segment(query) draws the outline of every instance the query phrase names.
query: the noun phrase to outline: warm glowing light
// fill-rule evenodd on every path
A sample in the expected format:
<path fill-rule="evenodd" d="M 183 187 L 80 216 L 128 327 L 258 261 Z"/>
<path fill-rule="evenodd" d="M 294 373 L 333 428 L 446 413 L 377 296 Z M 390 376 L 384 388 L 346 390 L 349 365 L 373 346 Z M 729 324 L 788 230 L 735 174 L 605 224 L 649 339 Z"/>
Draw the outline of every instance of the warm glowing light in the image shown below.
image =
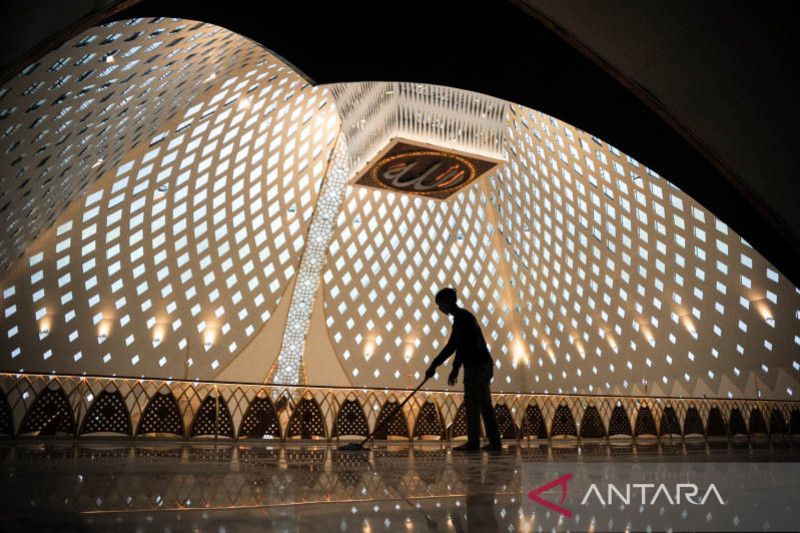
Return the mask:
<path fill-rule="evenodd" d="M 162 342 L 166 334 L 167 328 L 165 324 L 161 323 L 157 323 L 153 330 L 153 346 L 156 347 Z M 205 341 L 207 342 L 210 340 L 204 336 Z M 213 339 L 210 339 L 212 344 L 213 344 Z"/>
<path fill-rule="evenodd" d="M 51 318 L 48 314 L 40 320 L 39 325 L 39 338 L 42 339 L 48 336 L 51 330 Z"/>
<path fill-rule="evenodd" d="M 415 347 L 413 342 L 406 342 L 405 345 L 404 354 L 404 358 L 407 364 L 409 363 L 413 356 Z"/>
<path fill-rule="evenodd" d="M 114 63 L 115 61 L 114 55 L 107 55 L 105 58 L 106 63 Z"/>
<path fill-rule="evenodd" d="M 216 74 L 213 72 L 203 81 L 207 83 L 216 79 Z"/>
<path fill-rule="evenodd" d="M 376 346 L 374 340 L 368 340 L 364 342 L 364 352 L 363 354 L 366 361 L 369 361 L 373 354 Z"/>
<path fill-rule="evenodd" d="M 515 369 L 520 362 L 527 364 L 530 358 L 524 342 L 517 336 L 513 342 L 511 347 L 512 355 L 512 363 Z"/>
<path fill-rule="evenodd" d="M 689 315 L 682 315 L 681 318 L 681 323 L 692 336 L 697 336 L 697 330 L 693 321 Z"/>
<path fill-rule="evenodd" d="M 775 320 L 772 314 L 770 309 L 765 300 L 761 300 L 754 303 L 755 308 L 759 314 L 765 321 L 769 325 L 772 327 L 775 327 Z"/>
<path fill-rule="evenodd" d="M 93 164 L 91 168 L 96 168 L 100 166 L 103 162 L 103 158 L 98 158 L 98 160 Z"/>
<path fill-rule="evenodd" d="M 104 342 L 108 337 L 111 331 L 112 319 L 110 318 L 105 318 L 99 322 L 98 327 L 98 336 L 97 334 L 98 342 L 100 343 Z"/>
<path fill-rule="evenodd" d="M 607 339 L 608 343 L 611 348 L 615 353 L 618 352 L 618 345 L 616 341 L 612 336 L 607 334 Z"/>
<path fill-rule="evenodd" d="M 210 350 L 213 345 L 216 338 L 216 328 L 208 327 L 204 330 L 203 337 L 203 346 L 206 351 Z"/>
<path fill-rule="evenodd" d="M 251 108 L 252 106 L 252 99 L 251 97 L 247 97 L 239 100 L 238 106 L 238 110 L 246 110 Z"/>

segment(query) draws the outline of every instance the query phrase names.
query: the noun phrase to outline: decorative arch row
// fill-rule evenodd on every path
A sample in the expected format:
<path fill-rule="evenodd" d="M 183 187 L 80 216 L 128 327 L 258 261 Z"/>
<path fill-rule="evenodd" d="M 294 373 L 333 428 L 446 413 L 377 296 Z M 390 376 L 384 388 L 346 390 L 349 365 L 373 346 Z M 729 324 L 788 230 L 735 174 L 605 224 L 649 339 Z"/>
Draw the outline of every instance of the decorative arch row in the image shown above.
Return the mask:
<path fill-rule="evenodd" d="M 377 439 L 458 439 L 466 436 L 466 416 L 461 394 L 432 392 L 411 399 L 401 411 L 396 409 L 407 393 L 391 391 L 154 381 L 124 379 L 2 375 L 0 379 L 0 435 L 143 436 L 194 438 L 220 437 L 234 439 L 334 439 L 365 436 L 377 426 Z M 598 439 L 622 437 L 725 437 L 771 435 L 800 435 L 800 404 L 789 402 L 594 397 L 496 394 L 495 411 L 503 439 L 536 438 L 565 438 Z"/>

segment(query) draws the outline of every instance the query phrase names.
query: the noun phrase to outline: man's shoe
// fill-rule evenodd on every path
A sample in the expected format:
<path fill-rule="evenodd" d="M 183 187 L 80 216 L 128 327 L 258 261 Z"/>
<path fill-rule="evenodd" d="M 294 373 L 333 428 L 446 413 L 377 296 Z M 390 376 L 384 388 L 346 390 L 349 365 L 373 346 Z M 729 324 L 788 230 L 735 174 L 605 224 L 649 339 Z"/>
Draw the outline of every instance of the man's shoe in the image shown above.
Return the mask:
<path fill-rule="evenodd" d="M 468 442 L 466 443 L 452 448 L 452 451 L 457 452 L 474 452 L 480 450 L 480 446 Z"/>
<path fill-rule="evenodd" d="M 486 451 L 495 452 L 502 451 L 502 443 L 491 443 L 482 447 L 481 450 Z"/>

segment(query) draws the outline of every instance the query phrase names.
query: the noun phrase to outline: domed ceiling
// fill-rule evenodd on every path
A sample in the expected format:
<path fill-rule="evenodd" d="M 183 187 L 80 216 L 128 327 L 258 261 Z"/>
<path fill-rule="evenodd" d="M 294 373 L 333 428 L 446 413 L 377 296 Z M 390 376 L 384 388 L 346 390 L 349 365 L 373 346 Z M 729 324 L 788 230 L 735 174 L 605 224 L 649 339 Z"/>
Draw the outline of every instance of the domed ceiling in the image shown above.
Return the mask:
<path fill-rule="evenodd" d="M 92 28 L 27 68 L 0 90 L 2 325 L 0 358 L 3 371 L 214 379 L 247 360 L 247 380 L 328 385 L 335 379 L 360 387 L 402 388 L 415 384 L 448 337 L 450 323 L 432 302 L 436 290 L 452 285 L 482 325 L 496 363 L 494 389 L 511 392 L 793 397 L 800 369 L 800 291 L 723 222 L 657 173 L 594 136 L 532 109 L 468 91 L 409 82 L 372 82 L 314 86 L 279 58 L 252 41 L 212 25 L 177 19 L 134 19 Z M 332 369 L 329 378 L 308 368 L 320 364 Z M 374 169 L 380 184 L 359 182 Z M 441 371 L 431 388 L 448 389 Z M 448 194 L 426 194 L 438 186 Z M 275 348 L 260 356 L 261 345 Z"/>

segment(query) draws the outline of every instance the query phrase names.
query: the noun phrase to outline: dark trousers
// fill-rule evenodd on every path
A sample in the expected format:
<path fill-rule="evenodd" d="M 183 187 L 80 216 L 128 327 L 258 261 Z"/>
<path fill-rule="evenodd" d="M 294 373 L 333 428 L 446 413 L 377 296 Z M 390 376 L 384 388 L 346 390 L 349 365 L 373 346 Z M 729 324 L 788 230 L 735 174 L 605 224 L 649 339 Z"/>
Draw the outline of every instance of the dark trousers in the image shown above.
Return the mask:
<path fill-rule="evenodd" d="M 490 381 L 493 375 L 493 366 L 490 362 L 486 364 L 468 367 L 464 367 L 464 398 L 466 409 L 466 414 L 468 442 L 475 445 L 480 444 L 480 421 L 482 416 L 487 438 L 493 444 L 499 444 L 501 440 L 490 394 Z"/>

